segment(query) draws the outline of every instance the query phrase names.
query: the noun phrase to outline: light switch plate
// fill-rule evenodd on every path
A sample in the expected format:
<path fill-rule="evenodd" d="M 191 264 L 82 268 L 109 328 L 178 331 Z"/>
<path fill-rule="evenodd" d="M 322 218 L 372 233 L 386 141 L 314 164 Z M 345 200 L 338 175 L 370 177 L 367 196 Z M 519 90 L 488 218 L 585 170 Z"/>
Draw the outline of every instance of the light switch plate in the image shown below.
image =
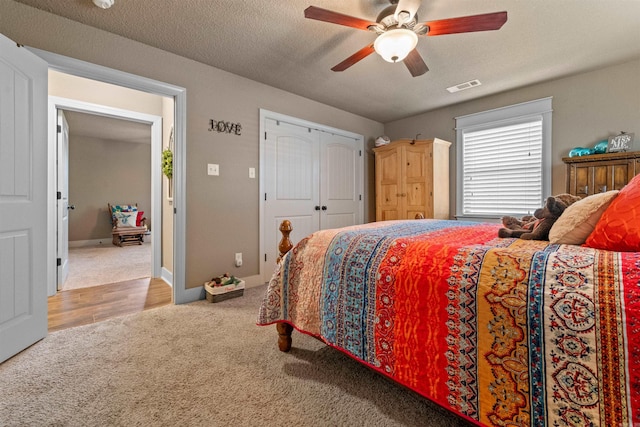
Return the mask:
<path fill-rule="evenodd" d="M 255 168 L 251 167 L 250 169 L 249 167 L 249 178 L 255 178 Z"/>
<path fill-rule="evenodd" d="M 208 164 L 208 175 L 217 176 L 219 176 L 219 165 L 217 164 Z"/>

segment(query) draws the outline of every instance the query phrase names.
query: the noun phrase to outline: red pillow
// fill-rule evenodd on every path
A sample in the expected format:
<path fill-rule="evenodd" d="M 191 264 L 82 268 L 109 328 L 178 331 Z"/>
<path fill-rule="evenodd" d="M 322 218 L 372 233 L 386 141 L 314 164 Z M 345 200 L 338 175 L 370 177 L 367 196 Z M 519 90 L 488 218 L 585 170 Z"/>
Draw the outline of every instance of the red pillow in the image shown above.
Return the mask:
<path fill-rule="evenodd" d="M 640 175 L 636 175 L 626 186 L 621 189 L 618 195 L 604 212 L 595 227 L 593 231 L 586 240 L 585 245 L 592 248 L 616 251 L 636 252 L 640 252 Z"/>
<path fill-rule="evenodd" d="M 141 221 L 143 217 L 144 213 L 144 211 L 139 211 L 137 212 L 136 225 L 137 227 L 141 226 Z"/>

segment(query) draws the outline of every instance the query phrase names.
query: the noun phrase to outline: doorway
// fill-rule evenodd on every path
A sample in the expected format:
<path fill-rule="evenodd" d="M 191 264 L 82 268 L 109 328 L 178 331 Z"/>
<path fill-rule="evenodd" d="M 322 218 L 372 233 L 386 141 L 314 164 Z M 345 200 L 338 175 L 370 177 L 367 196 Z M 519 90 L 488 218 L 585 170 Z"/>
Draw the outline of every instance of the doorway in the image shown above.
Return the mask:
<path fill-rule="evenodd" d="M 128 119 L 104 116 L 93 111 L 58 109 L 59 126 L 64 130 L 58 133 L 58 231 L 58 291 L 63 291 L 121 282 L 134 279 L 158 277 L 158 269 L 152 268 L 154 247 L 151 233 L 157 224 L 151 224 L 152 210 L 152 179 L 161 179 L 151 175 L 151 162 L 159 157 L 159 153 L 152 152 L 152 138 L 152 127 L 150 123 L 136 121 L 134 114 Z M 112 244 L 112 226 L 107 202 L 115 205 L 135 203 L 149 230 L 142 240 L 143 244 L 119 247 Z M 123 116 L 130 113 L 122 111 Z"/>
<path fill-rule="evenodd" d="M 185 281 L 186 223 L 185 174 L 186 161 L 185 154 L 186 126 L 186 90 L 180 87 L 93 64 L 34 48 L 25 48 L 47 62 L 49 69 L 76 76 L 84 77 L 148 93 L 172 98 L 175 106 L 174 117 L 174 156 L 172 206 L 173 221 L 172 226 L 173 235 L 172 256 L 172 271 L 167 272 L 166 276 L 172 285 L 173 303 L 180 304 L 200 299 L 201 288 L 186 289 Z M 55 176 L 53 178 L 55 155 L 49 146 L 48 161 L 48 192 L 47 245 L 47 253 L 53 256 L 56 252 L 55 226 L 56 220 L 55 205 Z M 48 262 L 47 267 L 47 287 L 49 297 L 56 294 L 56 262 Z M 56 135 L 50 135 L 48 139 L 53 140 Z M 165 278 L 164 268 L 161 276 Z"/>
<path fill-rule="evenodd" d="M 59 111 L 64 110 L 76 113 L 102 117 L 106 120 L 112 119 L 132 121 L 146 127 L 150 127 L 149 173 L 150 183 L 150 211 L 151 223 L 161 224 L 161 206 L 160 201 L 162 197 L 161 180 L 158 167 L 153 167 L 154 163 L 151 159 L 159 159 L 162 148 L 162 117 L 71 99 L 49 96 L 49 117 L 56 120 L 49 123 L 56 123 Z M 64 206 L 56 208 L 56 222 L 58 271 L 68 264 L 64 258 L 64 243 L 68 243 L 68 236 L 60 236 L 66 233 L 62 226 L 62 222 L 58 220 L 61 216 L 59 212 L 68 212 L 66 201 L 62 198 L 56 202 Z M 159 243 L 161 239 L 160 227 L 151 227 L 151 250 L 152 254 L 149 275 L 153 277 L 160 277 L 161 247 Z M 101 155 L 97 163 L 109 163 L 118 156 L 107 151 Z M 96 206 L 98 199 L 93 198 L 92 206 L 88 207 L 94 216 L 104 212 Z M 113 174 L 126 174 L 121 169 L 124 164 L 116 161 L 113 165 Z M 105 200 L 103 204 L 109 203 L 137 203 L 138 201 Z M 57 166 L 68 164 L 68 160 L 62 156 L 55 161 Z M 65 188 L 60 188 L 59 178 L 57 181 L 56 193 L 62 196 Z M 98 240 L 108 240 L 108 234 L 102 236 L 98 235 Z M 63 176 L 65 171 L 56 170 L 56 176 Z M 56 290 L 60 290 L 62 283 L 56 283 Z M 63 133 L 56 133 L 56 141 L 57 141 Z M 106 196 L 108 191 L 99 191 L 99 198 L 101 193 Z M 109 216 L 105 216 L 104 222 L 109 221 Z M 61 278 L 61 274 L 56 274 L 57 278 Z M 101 167 L 94 165 L 94 170 Z M 108 229 L 102 234 L 109 233 Z M 93 126 L 98 126 L 96 121 Z M 86 145 L 90 144 L 85 141 Z"/>

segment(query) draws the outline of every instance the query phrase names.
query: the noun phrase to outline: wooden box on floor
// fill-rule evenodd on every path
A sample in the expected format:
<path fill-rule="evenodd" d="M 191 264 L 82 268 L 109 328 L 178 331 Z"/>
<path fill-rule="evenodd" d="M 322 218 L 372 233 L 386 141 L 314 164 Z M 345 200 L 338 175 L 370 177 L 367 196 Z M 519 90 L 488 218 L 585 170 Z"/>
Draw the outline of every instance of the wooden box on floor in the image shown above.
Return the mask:
<path fill-rule="evenodd" d="M 212 286 L 213 282 L 206 282 L 204 285 L 206 293 L 206 297 L 207 301 L 214 303 L 223 301 L 232 298 L 242 296 L 244 292 L 245 282 L 241 280 L 238 284 L 234 284 L 219 286 Z"/>

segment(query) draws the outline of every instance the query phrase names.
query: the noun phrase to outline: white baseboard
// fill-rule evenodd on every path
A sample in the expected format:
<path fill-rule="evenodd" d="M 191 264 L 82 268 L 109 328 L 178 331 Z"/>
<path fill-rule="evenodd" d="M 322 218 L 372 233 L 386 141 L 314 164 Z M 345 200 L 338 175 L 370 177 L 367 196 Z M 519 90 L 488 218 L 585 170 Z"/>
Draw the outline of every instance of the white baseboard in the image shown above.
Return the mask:
<path fill-rule="evenodd" d="M 194 288 L 190 288 L 183 291 L 178 299 L 174 301 L 174 304 L 183 304 L 193 302 L 200 300 L 205 299 L 206 295 L 205 294 L 206 292 L 203 284 L 202 286 L 198 286 Z"/>
<path fill-rule="evenodd" d="M 101 239 L 81 240 L 69 241 L 69 247 L 72 248 L 87 247 L 91 247 L 103 245 L 112 245 L 112 237 L 106 237 Z M 144 239 L 144 243 L 151 243 L 151 234 L 145 234 Z"/>
<path fill-rule="evenodd" d="M 256 287 L 263 285 L 266 283 L 262 278 L 261 275 L 255 275 L 247 277 L 241 279 L 245 281 L 245 288 L 249 288 Z"/>
<path fill-rule="evenodd" d="M 182 304 L 196 301 L 201 300 L 206 298 L 206 292 L 203 286 L 196 287 L 187 289 L 182 293 L 182 300 L 173 302 L 176 304 Z M 260 275 L 255 275 L 240 279 L 245 280 L 245 288 L 251 288 L 260 286 L 265 284 L 264 280 L 262 280 Z M 166 281 L 164 277 L 165 270 L 163 267 L 163 275 L 162 279 Z M 171 273 L 167 271 L 168 274 L 172 274 Z"/>
<path fill-rule="evenodd" d="M 112 245 L 112 240 L 110 236 L 109 238 L 97 239 L 87 240 L 83 240 L 69 241 L 69 248 L 88 247 L 93 246 L 108 245 Z"/>
<path fill-rule="evenodd" d="M 171 272 L 164 267 L 162 267 L 161 272 L 161 279 L 166 282 L 169 286 L 173 287 L 173 276 L 172 272 Z"/>

